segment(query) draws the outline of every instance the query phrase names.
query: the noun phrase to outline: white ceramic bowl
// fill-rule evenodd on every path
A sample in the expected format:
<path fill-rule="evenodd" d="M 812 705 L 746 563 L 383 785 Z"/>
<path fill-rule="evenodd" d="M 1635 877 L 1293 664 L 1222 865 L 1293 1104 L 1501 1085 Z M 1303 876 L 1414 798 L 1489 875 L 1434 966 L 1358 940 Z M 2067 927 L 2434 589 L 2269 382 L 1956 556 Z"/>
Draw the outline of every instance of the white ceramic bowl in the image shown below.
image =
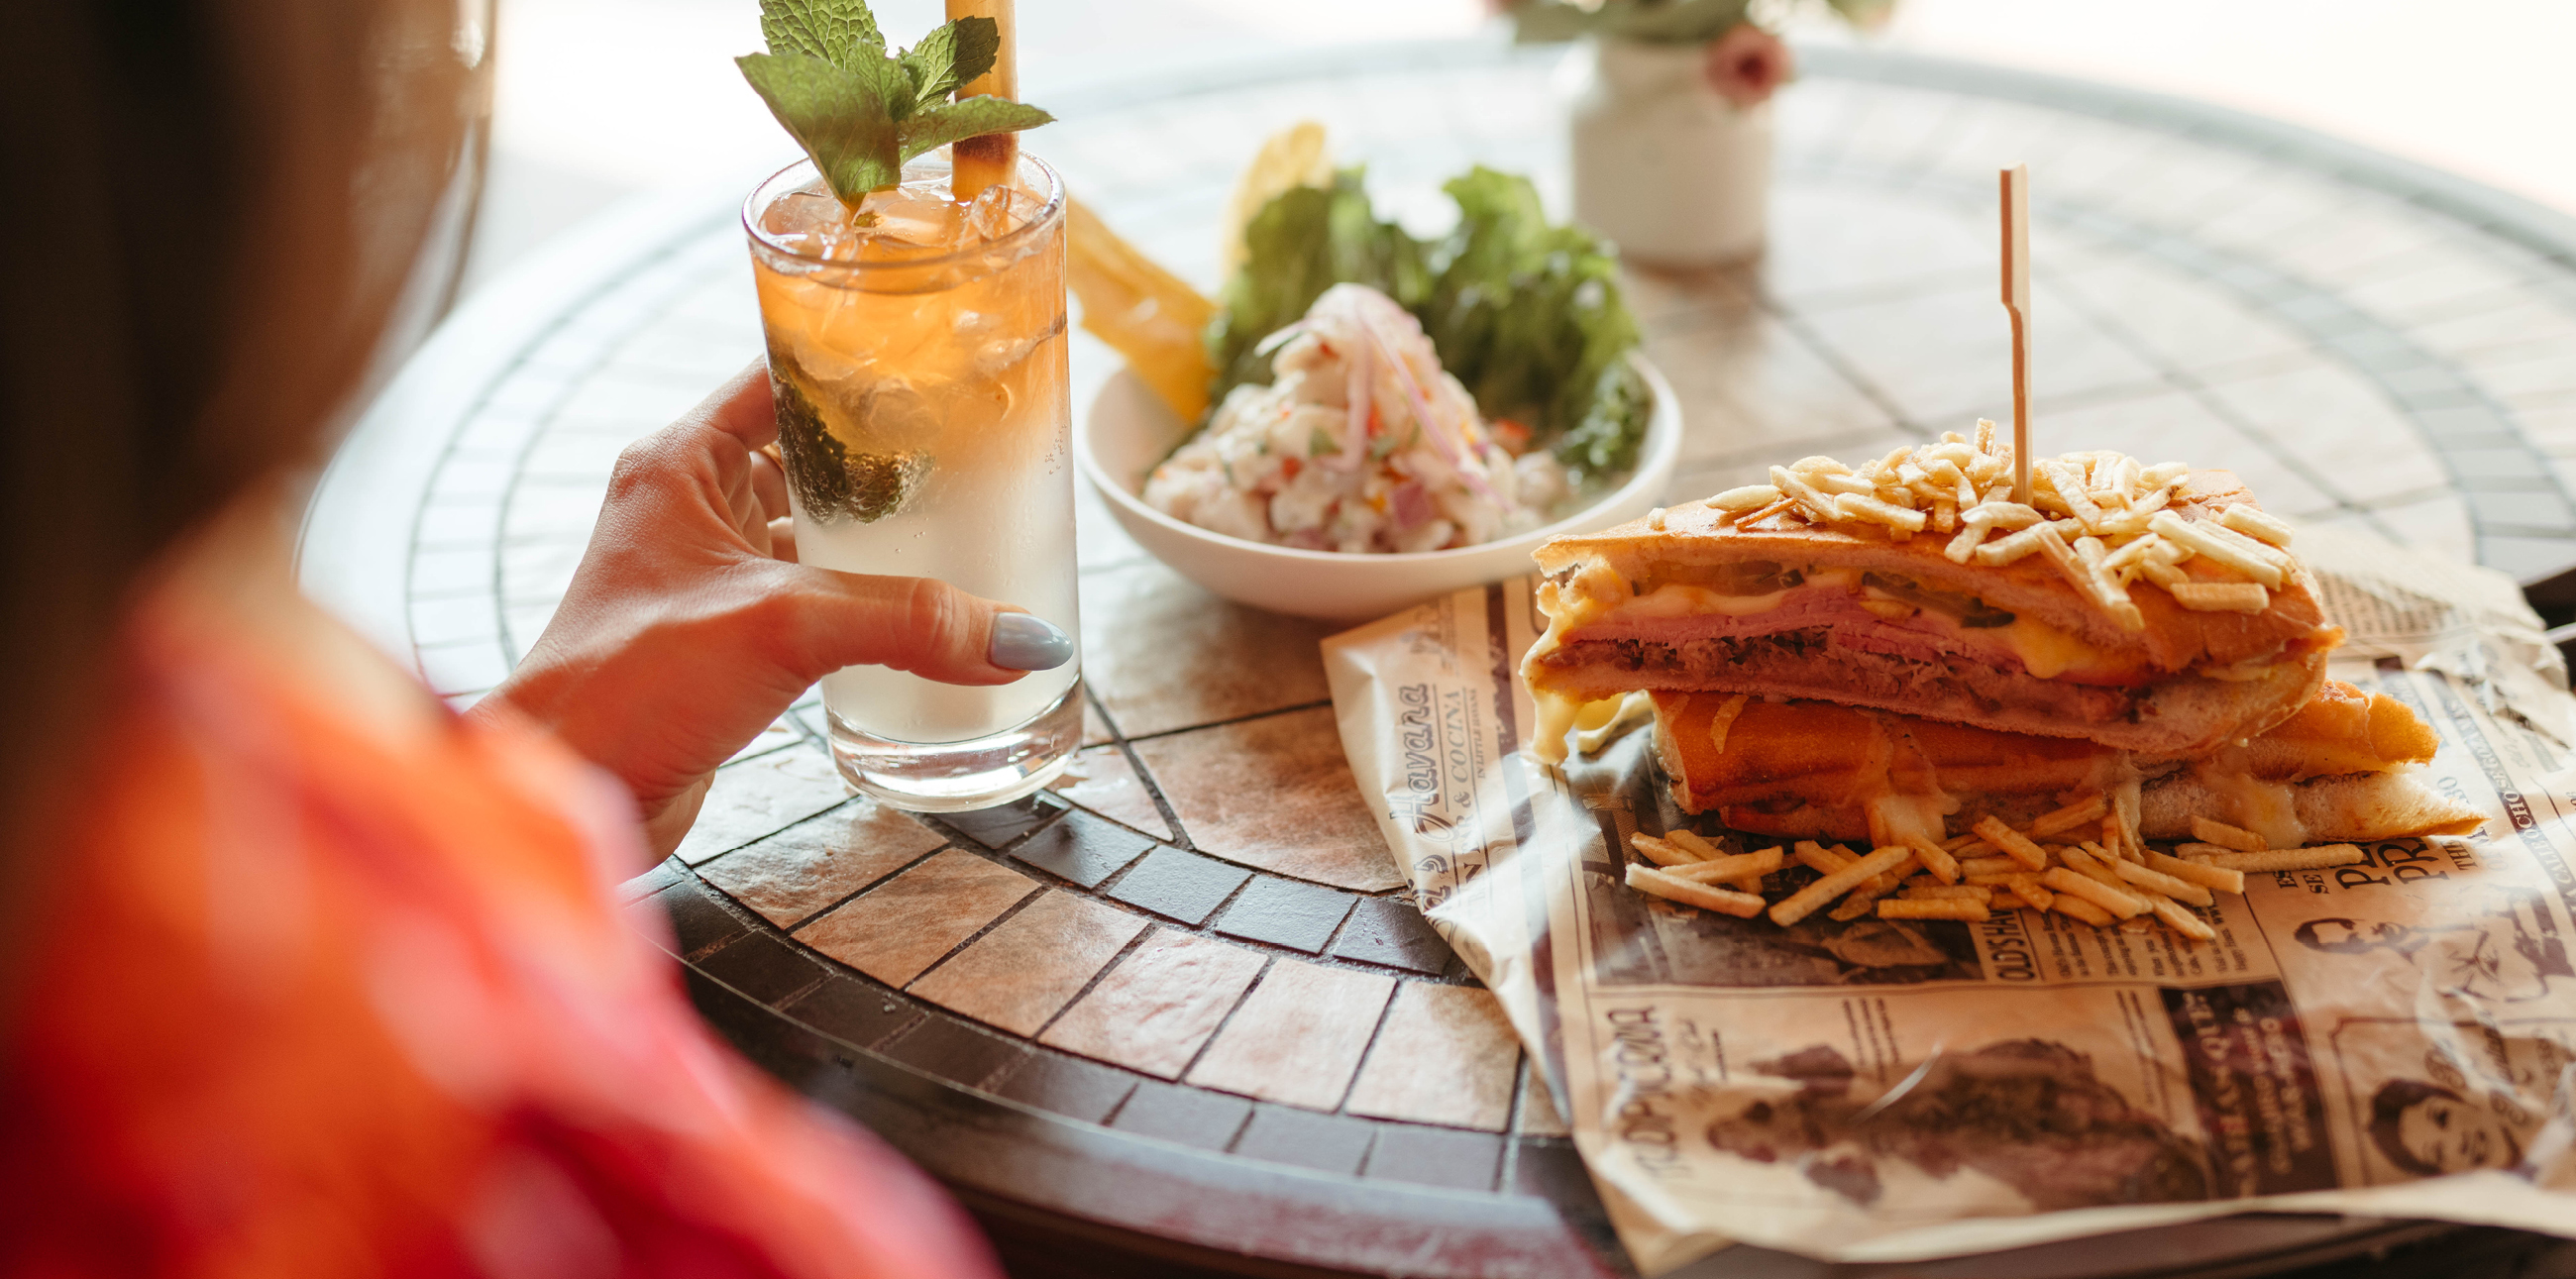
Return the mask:
<path fill-rule="evenodd" d="M 1676 467 L 1682 427 L 1677 396 L 1653 363 L 1632 355 L 1654 398 L 1637 468 L 1621 487 L 1577 514 L 1534 531 L 1470 547 L 1411 554 L 1352 554 L 1306 550 L 1244 541 L 1185 523 L 1145 504 L 1140 495 L 1146 475 L 1190 430 L 1132 371 L 1122 370 L 1105 385 L 1073 436 L 1078 464 L 1128 534 L 1151 553 L 1196 583 L 1226 598 L 1275 612 L 1338 621 L 1367 621 L 1434 597 L 1533 571 L 1532 551 L 1552 536 L 1598 529 L 1644 516 L 1657 505 Z"/>

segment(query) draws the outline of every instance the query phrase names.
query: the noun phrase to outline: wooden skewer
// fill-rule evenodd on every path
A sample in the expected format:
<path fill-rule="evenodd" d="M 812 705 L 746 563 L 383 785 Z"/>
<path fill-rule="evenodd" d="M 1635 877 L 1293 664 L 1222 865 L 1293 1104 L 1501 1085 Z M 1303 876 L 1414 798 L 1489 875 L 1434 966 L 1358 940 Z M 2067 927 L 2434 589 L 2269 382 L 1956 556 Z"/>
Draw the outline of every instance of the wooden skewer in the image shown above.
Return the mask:
<path fill-rule="evenodd" d="M 986 74 L 958 88 L 956 97 L 991 96 L 1016 100 L 1019 90 L 1017 73 L 1014 0 L 946 0 L 946 17 L 951 21 L 968 17 L 989 17 L 997 24 L 999 41 L 994 64 Z M 992 185 L 1010 182 L 1018 159 L 1018 135 L 1005 132 L 959 141 L 952 146 L 952 195 L 960 202 L 970 202 Z"/>
<path fill-rule="evenodd" d="M 2032 501 L 2029 408 L 2029 347 L 2028 324 L 2029 296 L 2028 175 L 2026 164 L 2000 170 L 2002 301 L 2011 319 L 2015 502 L 2028 506 Z"/>

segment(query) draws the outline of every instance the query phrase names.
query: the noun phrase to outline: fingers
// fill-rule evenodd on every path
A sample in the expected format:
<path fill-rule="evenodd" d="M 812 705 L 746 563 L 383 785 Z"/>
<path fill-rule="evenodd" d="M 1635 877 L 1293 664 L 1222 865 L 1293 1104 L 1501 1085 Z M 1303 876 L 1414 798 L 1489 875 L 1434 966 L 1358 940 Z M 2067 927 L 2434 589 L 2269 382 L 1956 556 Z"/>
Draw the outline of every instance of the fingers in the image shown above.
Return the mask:
<path fill-rule="evenodd" d="M 790 563 L 798 562 L 798 558 L 792 518 L 781 516 L 771 520 L 768 525 L 769 553 L 773 558 Z"/>
<path fill-rule="evenodd" d="M 777 433 L 774 400 L 765 362 L 755 361 L 720 387 L 683 417 L 683 421 L 698 421 L 740 441 L 746 450 L 757 450 L 775 440 Z"/>
<path fill-rule="evenodd" d="M 765 519 L 774 520 L 788 515 L 790 511 L 785 475 L 777 459 L 768 450 L 755 450 L 750 457 L 750 476 L 753 492 L 759 503 L 761 515 Z"/>
<path fill-rule="evenodd" d="M 775 596 L 780 613 L 771 618 L 788 649 L 787 662 L 813 678 L 848 665 L 877 664 L 953 684 L 990 685 L 1014 681 L 1032 669 L 1050 669 L 1072 659 L 1074 642 L 1059 629 L 1016 609 L 977 598 L 937 580 L 859 575 L 801 566 L 780 566 L 793 585 Z"/>

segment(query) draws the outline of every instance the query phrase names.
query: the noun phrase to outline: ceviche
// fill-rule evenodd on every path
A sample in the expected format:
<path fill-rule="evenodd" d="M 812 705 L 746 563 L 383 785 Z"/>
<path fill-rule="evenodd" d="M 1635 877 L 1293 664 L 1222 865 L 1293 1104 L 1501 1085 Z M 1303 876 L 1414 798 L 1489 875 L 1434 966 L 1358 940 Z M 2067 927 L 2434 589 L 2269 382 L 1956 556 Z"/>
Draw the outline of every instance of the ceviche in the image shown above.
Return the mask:
<path fill-rule="evenodd" d="M 1423 552 L 1472 546 L 1554 523 L 1613 491 L 1633 473 L 1654 405 L 1635 353 L 1640 329 L 1621 297 L 1614 249 L 1578 226 L 1550 223 L 1529 180 L 1478 166 L 1442 185 L 1459 215 L 1447 231 L 1426 239 L 1379 215 L 1356 168 L 1333 168 L 1319 126 L 1306 122 L 1267 140 L 1240 185 L 1221 237 L 1230 271 L 1219 296 L 1207 299 L 1077 208 L 1069 221 L 1068 283 L 1083 300 L 1083 326 L 1121 352 L 1156 395 L 1199 430 L 1147 476 L 1142 499 L 1177 519 L 1245 540 L 1341 553 Z"/>
<path fill-rule="evenodd" d="M 1340 552 L 1422 552 L 1472 545 L 1536 527 L 1568 492 L 1566 468 L 1547 452 L 1526 451 L 1530 430 L 1507 419 L 1488 424 L 1460 380 L 1442 368 L 1433 343 L 1414 316 L 1377 288 L 1344 282 L 1323 291 L 1303 318 L 1271 334 L 1257 349 L 1271 361 L 1271 384 L 1238 383 L 1217 408 L 1208 426 L 1151 473 L 1143 495 L 1149 504 L 1184 521 L 1245 540 Z"/>

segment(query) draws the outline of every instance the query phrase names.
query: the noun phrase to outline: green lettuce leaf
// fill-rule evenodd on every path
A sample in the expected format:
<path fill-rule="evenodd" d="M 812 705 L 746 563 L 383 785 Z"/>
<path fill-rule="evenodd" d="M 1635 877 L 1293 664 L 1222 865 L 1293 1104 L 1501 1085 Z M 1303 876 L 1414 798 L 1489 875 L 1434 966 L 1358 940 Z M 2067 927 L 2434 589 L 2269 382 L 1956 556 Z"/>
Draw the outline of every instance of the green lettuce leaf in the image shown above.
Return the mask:
<path fill-rule="evenodd" d="M 1333 284 L 1352 281 L 1376 287 L 1409 308 L 1417 307 L 1431 289 L 1422 245 L 1394 223 L 1378 221 L 1362 185 L 1361 169 L 1341 171 L 1330 189 L 1300 187 L 1281 194 L 1260 210 L 1246 227 L 1247 263 L 1220 293 L 1218 310 L 1210 324 L 1206 341 L 1217 375 L 1210 394 L 1212 407 L 1237 385 L 1269 383 L 1271 376 L 1269 357 L 1253 353 L 1260 340 L 1302 317 L 1320 295 Z"/>
<path fill-rule="evenodd" d="M 1478 166 L 1443 187 L 1460 208 L 1460 222 L 1432 255 L 1438 275 L 1428 303 L 1418 309 L 1446 367 L 1470 390 L 1486 417 L 1508 417 L 1531 427 L 1541 442 L 1552 442 L 1561 461 L 1587 476 L 1630 466 L 1645 424 L 1645 391 L 1624 358 L 1640 341 L 1640 330 L 1620 296 L 1614 255 L 1600 240 L 1575 226 L 1550 226 L 1529 180 Z"/>

